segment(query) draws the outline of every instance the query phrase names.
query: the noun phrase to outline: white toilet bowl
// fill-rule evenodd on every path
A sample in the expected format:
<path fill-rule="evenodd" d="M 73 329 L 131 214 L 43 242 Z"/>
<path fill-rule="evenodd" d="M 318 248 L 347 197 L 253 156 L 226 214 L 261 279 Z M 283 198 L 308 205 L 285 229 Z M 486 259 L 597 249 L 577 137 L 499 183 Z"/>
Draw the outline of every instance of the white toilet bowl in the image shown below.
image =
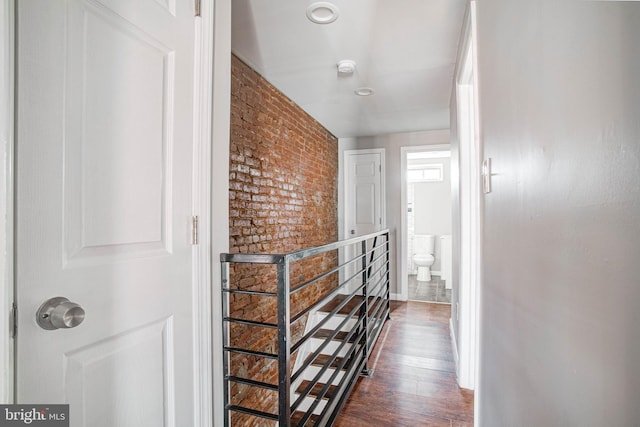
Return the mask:
<path fill-rule="evenodd" d="M 417 268 L 417 281 L 431 281 L 431 271 L 430 269 L 435 260 L 434 254 L 435 242 L 435 235 L 414 235 L 414 247 L 413 245 L 414 252 L 413 261 Z"/>
<path fill-rule="evenodd" d="M 416 255 L 412 258 L 414 262 L 417 267 L 417 281 L 431 281 L 431 272 L 430 268 L 433 264 L 435 260 L 434 255 Z"/>

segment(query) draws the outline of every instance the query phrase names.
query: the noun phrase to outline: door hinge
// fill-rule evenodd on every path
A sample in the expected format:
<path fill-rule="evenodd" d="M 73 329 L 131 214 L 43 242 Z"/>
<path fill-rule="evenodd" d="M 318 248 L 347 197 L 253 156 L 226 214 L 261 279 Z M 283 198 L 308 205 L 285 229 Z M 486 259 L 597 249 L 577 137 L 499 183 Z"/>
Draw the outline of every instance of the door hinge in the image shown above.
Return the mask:
<path fill-rule="evenodd" d="M 197 215 L 193 215 L 195 216 L 192 216 L 192 245 L 198 245 L 199 239 L 199 218 Z"/>
<path fill-rule="evenodd" d="M 201 0 L 194 0 L 195 2 L 195 17 L 200 17 L 201 15 Z"/>
<path fill-rule="evenodd" d="M 379 172 L 381 172 L 381 163 L 379 166 Z"/>
<path fill-rule="evenodd" d="M 16 338 L 17 334 L 17 312 L 18 310 L 17 305 L 15 302 L 12 304 L 11 325 L 10 324 L 11 332 L 11 338 Z"/>

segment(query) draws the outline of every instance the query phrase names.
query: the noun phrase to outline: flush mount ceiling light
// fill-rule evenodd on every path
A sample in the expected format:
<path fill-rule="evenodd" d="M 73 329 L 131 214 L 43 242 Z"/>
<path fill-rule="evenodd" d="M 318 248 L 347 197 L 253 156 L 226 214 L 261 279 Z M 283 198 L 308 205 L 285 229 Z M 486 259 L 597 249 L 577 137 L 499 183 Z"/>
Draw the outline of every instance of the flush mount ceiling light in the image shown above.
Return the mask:
<path fill-rule="evenodd" d="M 370 96 L 374 94 L 374 90 L 372 88 L 368 87 L 362 87 L 355 90 L 354 93 L 359 96 Z"/>
<path fill-rule="evenodd" d="M 333 22 L 337 19 L 339 15 L 339 11 L 337 7 L 333 4 L 329 2 L 320 1 L 322 2 L 315 2 L 310 5 L 309 6 L 306 11 L 306 15 L 309 20 L 317 24 L 328 24 Z"/>
<path fill-rule="evenodd" d="M 355 61 L 351 60 L 342 60 L 337 63 L 338 73 L 341 75 L 350 75 L 354 73 L 355 71 L 356 65 Z"/>

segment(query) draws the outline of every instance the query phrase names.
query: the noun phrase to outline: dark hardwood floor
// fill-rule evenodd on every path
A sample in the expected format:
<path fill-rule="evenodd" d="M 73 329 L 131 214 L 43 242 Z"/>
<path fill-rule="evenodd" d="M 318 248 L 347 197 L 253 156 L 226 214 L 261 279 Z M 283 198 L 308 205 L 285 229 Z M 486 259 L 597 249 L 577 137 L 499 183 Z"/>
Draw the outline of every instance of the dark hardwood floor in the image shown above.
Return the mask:
<path fill-rule="evenodd" d="M 449 331 L 450 305 L 410 302 L 392 302 L 391 320 L 386 323 L 371 357 L 370 367 L 375 369 L 373 376 L 369 378 L 361 377 L 336 422 L 334 427 L 401 427 L 433 426 L 441 427 L 473 427 L 473 392 L 460 389 L 457 384 Z"/>

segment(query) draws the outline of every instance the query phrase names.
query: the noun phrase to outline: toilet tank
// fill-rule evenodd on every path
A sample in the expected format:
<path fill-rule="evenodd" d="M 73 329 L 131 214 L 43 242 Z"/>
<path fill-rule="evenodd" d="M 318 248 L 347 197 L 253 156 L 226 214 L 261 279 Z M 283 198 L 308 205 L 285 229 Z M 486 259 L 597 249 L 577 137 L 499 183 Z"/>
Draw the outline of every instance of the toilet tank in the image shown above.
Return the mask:
<path fill-rule="evenodd" d="M 415 254 L 434 254 L 435 242 L 435 235 L 414 235 L 414 243 L 413 250 Z"/>

